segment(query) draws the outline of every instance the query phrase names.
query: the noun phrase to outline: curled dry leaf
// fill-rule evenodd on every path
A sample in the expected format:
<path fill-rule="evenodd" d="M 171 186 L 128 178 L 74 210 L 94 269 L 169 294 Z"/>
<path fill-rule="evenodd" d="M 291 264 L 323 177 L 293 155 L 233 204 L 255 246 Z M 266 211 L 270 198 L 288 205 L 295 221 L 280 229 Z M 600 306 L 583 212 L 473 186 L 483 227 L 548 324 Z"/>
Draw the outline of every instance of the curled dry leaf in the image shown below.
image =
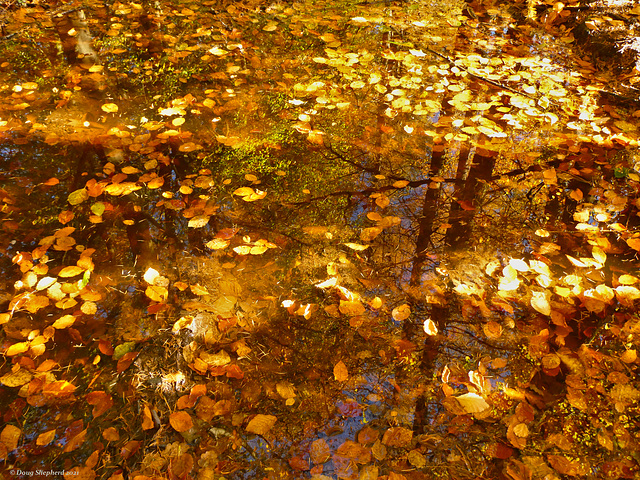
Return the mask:
<path fill-rule="evenodd" d="M 393 319 L 397 321 L 403 321 L 407 319 L 410 315 L 411 311 L 409 305 L 407 304 L 403 304 L 393 309 L 392 314 Z"/>
<path fill-rule="evenodd" d="M 438 331 L 438 329 L 435 323 L 430 319 L 426 319 L 424 322 L 423 328 L 426 334 L 432 336 L 437 335 Z"/>

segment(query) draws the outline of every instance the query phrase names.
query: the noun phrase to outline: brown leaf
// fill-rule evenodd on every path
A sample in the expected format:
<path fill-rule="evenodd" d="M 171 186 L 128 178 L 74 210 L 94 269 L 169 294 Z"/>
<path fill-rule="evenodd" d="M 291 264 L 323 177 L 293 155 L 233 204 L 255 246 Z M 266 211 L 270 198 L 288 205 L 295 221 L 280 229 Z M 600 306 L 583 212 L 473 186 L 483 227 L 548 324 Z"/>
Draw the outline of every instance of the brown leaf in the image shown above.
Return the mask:
<path fill-rule="evenodd" d="M 330 457 L 330 449 L 327 443 L 324 439 L 318 439 L 311 443 L 309 452 L 311 460 L 314 464 L 318 465 L 326 462 Z"/>
<path fill-rule="evenodd" d="M 124 445 L 121 449 L 120 453 L 122 458 L 125 460 L 129 458 L 135 454 L 139 449 L 142 442 L 131 440 Z"/>
<path fill-rule="evenodd" d="M 404 447 L 409 445 L 413 437 L 413 433 L 412 430 L 402 427 L 392 427 L 387 430 L 383 436 L 382 441 L 384 445 L 395 447 Z"/>
<path fill-rule="evenodd" d="M 381 461 L 385 458 L 387 453 L 387 449 L 383 443 L 378 439 L 378 441 L 377 439 L 372 447 L 372 453 L 373 455 L 376 460 Z"/>
<path fill-rule="evenodd" d="M 366 425 L 363 429 L 358 432 L 357 438 L 358 442 L 362 444 L 366 444 L 375 442 L 378 438 L 380 433 L 376 430 Z"/>
<path fill-rule="evenodd" d="M 71 438 L 67 443 L 63 451 L 66 453 L 74 451 L 78 448 L 84 443 L 88 429 L 84 429 L 76 435 Z"/>
<path fill-rule="evenodd" d="M 571 476 L 588 475 L 590 471 L 590 467 L 586 459 L 572 460 L 561 455 L 548 455 L 547 459 L 549 463 L 558 473 Z"/>

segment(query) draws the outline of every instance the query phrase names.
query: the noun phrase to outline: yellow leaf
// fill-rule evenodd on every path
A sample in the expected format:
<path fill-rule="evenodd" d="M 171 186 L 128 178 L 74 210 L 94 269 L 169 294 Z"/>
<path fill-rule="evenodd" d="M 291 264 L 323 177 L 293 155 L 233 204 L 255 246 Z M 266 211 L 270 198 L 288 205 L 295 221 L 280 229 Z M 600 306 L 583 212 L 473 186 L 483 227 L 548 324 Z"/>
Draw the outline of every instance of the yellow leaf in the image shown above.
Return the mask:
<path fill-rule="evenodd" d="M 215 238 L 205 244 L 206 247 L 211 249 L 213 250 L 217 250 L 226 248 L 230 243 L 230 240 L 227 240 L 219 238 Z"/>
<path fill-rule="evenodd" d="M 434 322 L 430 319 L 428 319 L 424 321 L 423 328 L 425 332 L 428 335 L 433 336 L 437 334 L 438 333 L 438 329 Z"/>
<path fill-rule="evenodd" d="M 113 103 L 109 103 L 102 105 L 101 108 L 104 112 L 109 113 L 113 113 L 118 112 L 118 105 L 117 105 Z"/>
<path fill-rule="evenodd" d="M 636 250 L 640 251 L 640 238 L 636 237 L 637 238 L 630 238 L 626 240 L 627 244 L 632 248 L 635 250 Z"/>
<path fill-rule="evenodd" d="M 233 251 L 240 255 L 248 255 L 251 253 L 251 249 L 252 247 L 248 245 L 241 245 L 243 246 L 238 246 L 233 248 Z"/>
<path fill-rule="evenodd" d="M 191 152 L 197 150 L 201 148 L 201 146 L 192 142 L 188 142 L 183 144 L 179 146 L 179 151 L 184 152 Z"/>
<path fill-rule="evenodd" d="M 59 273 L 58 276 L 62 278 L 68 278 L 73 277 L 82 273 L 86 270 L 82 268 L 77 266 L 66 266 L 68 267 L 64 267 Z"/>
<path fill-rule="evenodd" d="M 28 350 L 30 346 L 29 342 L 21 342 L 11 345 L 4 353 L 5 356 L 14 356 L 25 352 L 28 351 Z"/>
<path fill-rule="evenodd" d="M 276 384 L 276 390 L 281 397 L 286 400 L 288 399 L 295 398 L 296 396 L 295 390 L 293 386 L 290 382 L 286 381 L 281 381 Z"/>
<path fill-rule="evenodd" d="M 362 245 L 354 243 L 344 243 L 344 245 L 354 250 L 358 251 L 362 251 L 370 247 L 368 246 L 370 245 Z"/>
<path fill-rule="evenodd" d="M 638 278 L 634 276 L 630 275 L 624 274 L 618 278 L 618 282 L 623 285 L 631 285 L 635 284 L 638 280 Z"/>
<path fill-rule="evenodd" d="M 152 300 L 159 302 L 165 302 L 168 296 L 168 291 L 165 287 L 157 286 L 148 286 L 144 293 Z"/>
<path fill-rule="evenodd" d="M 76 317 L 72 315 L 64 315 L 64 316 L 57 319 L 53 324 L 53 328 L 58 329 L 64 329 L 74 324 Z"/>
<path fill-rule="evenodd" d="M 250 421 L 245 428 L 247 432 L 256 434 L 257 435 L 265 435 L 273 427 L 277 420 L 276 416 L 259 414 L 254 417 Z"/>
<path fill-rule="evenodd" d="M 56 278 L 47 276 L 39 280 L 36 286 L 36 291 L 40 291 L 41 290 L 46 289 L 52 285 L 56 282 Z"/>
<path fill-rule="evenodd" d="M 523 272 L 527 272 L 529 271 L 529 267 L 527 263 L 524 260 L 520 259 L 515 259 L 513 258 L 509 260 L 509 265 L 513 267 L 516 271 Z"/>
<path fill-rule="evenodd" d="M 378 227 L 370 227 L 362 230 L 360 237 L 361 240 L 367 242 L 371 241 L 377 237 L 382 231 L 382 228 Z"/>
<path fill-rule="evenodd" d="M 0 383 L 8 387 L 16 387 L 24 385 L 28 383 L 32 380 L 33 376 L 30 372 L 24 369 L 20 369 L 14 372 L 13 371 L 5 375 L 0 378 Z"/>
<path fill-rule="evenodd" d="M 467 413 L 479 413 L 484 411 L 489 408 L 489 404 L 485 401 L 483 397 L 477 394 L 473 393 L 469 393 L 455 397 L 462 407 Z"/>
<path fill-rule="evenodd" d="M 259 245 L 251 247 L 250 252 L 250 254 L 254 255 L 258 255 L 262 254 L 268 250 L 268 247 L 264 245 Z"/>
<path fill-rule="evenodd" d="M 549 303 L 546 297 L 544 292 L 537 292 L 533 291 L 530 302 L 532 307 L 538 312 L 548 316 L 551 312 L 551 308 Z"/>
<path fill-rule="evenodd" d="M 84 302 L 81 307 L 81 312 L 87 315 L 92 315 L 96 313 L 97 311 L 97 306 L 95 302 L 87 301 L 89 302 Z"/>
<path fill-rule="evenodd" d="M 77 205 L 83 202 L 89 198 L 89 196 L 88 191 L 84 188 L 82 188 L 70 193 L 68 197 L 68 202 L 72 205 Z"/>
<path fill-rule="evenodd" d="M 209 221 L 210 217 L 211 216 L 205 215 L 196 215 L 189 220 L 188 225 L 189 228 L 201 228 L 207 225 Z"/>
<path fill-rule="evenodd" d="M 350 316 L 354 316 L 361 315 L 365 312 L 365 308 L 363 304 L 358 301 L 354 301 L 340 300 L 339 310 L 342 314 Z"/>
<path fill-rule="evenodd" d="M 348 371 L 346 366 L 343 361 L 339 361 L 334 367 L 333 371 L 334 375 L 334 378 L 338 381 L 342 382 L 347 380 L 349 377 Z"/>
<path fill-rule="evenodd" d="M 229 52 L 225 50 L 218 47 L 214 47 L 210 49 L 209 52 L 210 53 L 217 56 L 223 56 L 229 53 Z"/>

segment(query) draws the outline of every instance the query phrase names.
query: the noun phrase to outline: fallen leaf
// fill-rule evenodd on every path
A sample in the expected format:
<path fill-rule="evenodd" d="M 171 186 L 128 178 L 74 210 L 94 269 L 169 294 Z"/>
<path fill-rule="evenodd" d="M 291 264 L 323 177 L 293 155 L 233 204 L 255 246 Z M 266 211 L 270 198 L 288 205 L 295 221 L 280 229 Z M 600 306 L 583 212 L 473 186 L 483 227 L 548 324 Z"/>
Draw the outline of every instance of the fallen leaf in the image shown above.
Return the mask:
<path fill-rule="evenodd" d="M 103 104 L 101 107 L 102 110 L 107 113 L 114 113 L 118 111 L 118 105 L 113 103 L 106 103 L 108 104 Z"/>
<path fill-rule="evenodd" d="M 411 312 L 410 308 L 408 304 L 404 304 L 397 307 L 392 310 L 392 316 L 394 320 L 399 321 L 404 321 L 410 316 Z"/>
<path fill-rule="evenodd" d="M 277 420 L 276 416 L 270 415 L 256 414 L 249 422 L 245 428 L 247 432 L 259 435 L 264 435 L 273 427 Z"/>
<path fill-rule="evenodd" d="M 349 376 L 347 368 L 343 361 L 339 361 L 334 367 L 333 371 L 335 379 L 338 381 L 342 382 L 348 380 Z"/>
<path fill-rule="evenodd" d="M 169 418 L 170 425 L 178 432 L 185 432 L 189 430 L 193 427 L 193 422 L 190 415 L 184 411 L 176 411 L 171 414 Z"/>

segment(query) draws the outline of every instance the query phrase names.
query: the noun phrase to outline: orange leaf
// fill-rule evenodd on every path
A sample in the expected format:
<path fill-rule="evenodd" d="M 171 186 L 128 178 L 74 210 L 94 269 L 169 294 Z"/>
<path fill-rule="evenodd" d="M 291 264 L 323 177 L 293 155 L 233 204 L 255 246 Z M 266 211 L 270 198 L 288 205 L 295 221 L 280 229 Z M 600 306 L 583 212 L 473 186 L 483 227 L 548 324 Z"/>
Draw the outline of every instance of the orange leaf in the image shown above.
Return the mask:
<path fill-rule="evenodd" d="M 56 329 L 64 329 L 69 327 L 75 323 L 76 317 L 68 314 L 69 315 L 63 315 L 65 316 L 59 318 L 53 323 L 52 327 Z"/>
<path fill-rule="evenodd" d="M 333 372 L 336 380 L 341 382 L 346 381 L 349 377 L 348 371 L 346 366 L 343 361 L 339 361 L 334 367 Z"/>
<path fill-rule="evenodd" d="M 144 405 L 142 426 L 143 430 L 148 430 L 154 428 L 154 423 L 152 417 L 151 412 L 148 406 L 149 405 Z"/>
<path fill-rule="evenodd" d="M 245 428 L 246 432 L 253 433 L 259 435 L 265 435 L 273 426 L 277 422 L 277 417 L 270 415 L 257 414 L 256 416 L 252 418 Z"/>
<path fill-rule="evenodd" d="M 18 442 L 22 432 L 21 429 L 13 425 L 6 425 L 0 434 L 0 442 L 5 445 L 8 451 L 10 452 L 16 449 L 18 445 Z"/>
<path fill-rule="evenodd" d="M 117 366 L 117 373 L 121 373 L 124 371 L 130 366 L 134 359 L 138 356 L 139 352 L 128 352 L 121 357 L 118 361 Z"/>
<path fill-rule="evenodd" d="M 103 391 L 94 391 L 87 394 L 85 398 L 87 403 L 94 406 L 92 413 L 94 419 L 104 413 L 112 407 L 114 402 L 111 396 L 107 393 Z"/>
<path fill-rule="evenodd" d="M 189 430 L 193 427 L 193 422 L 190 415 L 184 411 L 176 411 L 170 415 L 169 421 L 171 425 L 176 431 L 181 432 L 185 432 Z"/>

